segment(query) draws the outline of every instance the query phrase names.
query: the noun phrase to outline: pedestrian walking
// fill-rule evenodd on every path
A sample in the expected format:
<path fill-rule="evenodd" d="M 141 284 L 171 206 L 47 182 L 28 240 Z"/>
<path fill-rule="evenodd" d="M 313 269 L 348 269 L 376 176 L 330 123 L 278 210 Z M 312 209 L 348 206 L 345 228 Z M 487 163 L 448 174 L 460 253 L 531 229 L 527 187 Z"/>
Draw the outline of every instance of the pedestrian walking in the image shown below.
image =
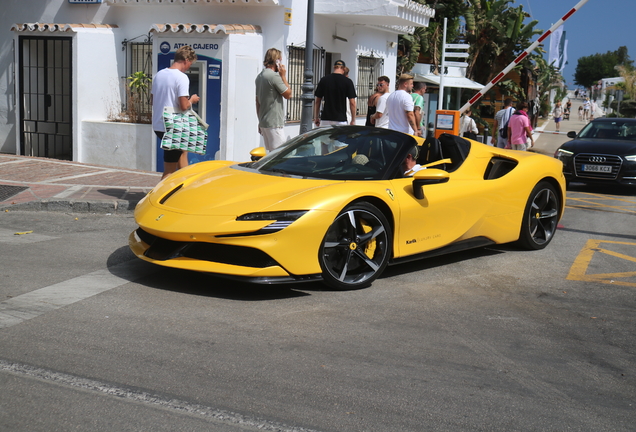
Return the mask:
<path fill-rule="evenodd" d="M 341 60 L 337 60 L 334 64 L 334 68 L 332 73 L 323 77 L 319 82 L 314 93 L 315 98 L 314 113 L 314 122 L 316 127 L 336 125 L 345 125 L 350 123 L 347 120 L 347 103 L 348 101 L 350 111 L 354 117 L 350 121 L 351 126 L 355 124 L 356 102 L 356 94 L 355 87 L 352 81 L 344 75 L 346 64 Z"/>
<path fill-rule="evenodd" d="M 583 120 L 588 121 L 589 119 L 591 104 L 589 99 L 587 97 L 583 103 Z"/>
<path fill-rule="evenodd" d="M 494 133 L 491 139 L 491 143 L 498 148 L 509 148 L 508 146 L 507 123 L 515 110 L 512 106 L 513 102 L 511 98 L 506 98 L 504 101 L 504 107 L 496 113 L 493 127 Z"/>
<path fill-rule="evenodd" d="M 562 120 L 563 114 L 563 109 L 561 106 L 561 102 L 556 102 L 555 106 L 553 110 L 553 119 L 555 123 L 555 128 L 558 133 L 560 130 L 560 124 Z"/>
<path fill-rule="evenodd" d="M 398 90 L 390 94 L 387 100 L 387 112 L 389 116 L 389 129 L 395 130 L 414 135 L 421 136 L 422 133 L 415 122 L 413 98 L 409 95 L 413 87 L 413 76 L 408 74 L 402 74 L 398 80 Z"/>
<path fill-rule="evenodd" d="M 471 116 L 472 114 L 472 109 L 468 108 L 464 113 L 460 119 L 460 129 L 459 134 L 460 136 L 475 140 L 477 139 L 478 129 L 474 120 Z"/>
<path fill-rule="evenodd" d="M 282 55 L 281 51 L 275 48 L 271 48 L 266 52 L 263 64 L 265 68 L 258 75 L 255 80 L 256 92 L 256 110 L 259 121 L 258 128 L 259 133 L 262 135 L 266 149 L 270 152 L 285 142 L 284 130 L 285 114 L 283 104 L 283 99 L 291 99 L 292 92 L 286 77 L 286 69 L 282 62 Z"/>
<path fill-rule="evenodd" d="M 413 99 L 414 103 L 414 114 L 416 119 L 416 123 L 422 132 L 422 136 L 424 136 L 424 126 L 426 119 L 426 113 L 424 103 L 424 98 L 423 96 L 425 92 L 427 87 L 424 82 L 414 82 L 412 91 L 411 95 Z"/>
<path fill-rule="evenodd" d="M 390 79 L 386 76 L 382 76 L 378 78 L 377 87 L 379 93 L 380 91 L 380 96 L 377 100 L 376 105 L 376 110 L 375 114 L 371 118 L 371 123 L 377 127 L 384 128 L 388 128 L 389 122 L 389 117 L 386 111 L 386 102 L 390 94 Z"/>
<path fill-rule="evenodd" d="M 185 73 L 197 59 L 195 51 L 189 45 L 181 46 L 175 53 L 173 63 L 169 68 L 165 68 L 157 72 L 152 81 L 152 109 L 153 129 L 157 137 L 162 139 L 166 131 L 163 116 L 164 107 L 172 107 L 181 111 L 189 109 L 201 99 L 195 94 L 189 96 L 189 78 Z M 162 179 L 188 165 L 188 157 L 187 152 L 180 150 L 163 150 L 164 170 Z"/>
<path fill-rule="evenodd" d="M 508 135 L 511 149 L 525 151 L 535 145 L 532 137 L 532 130 L 527 112 L 528 108 L 528 102 L 518 102 L 515 113 L 512 116 L 508 124 Z M 527 142 L 529 138 L 530 144 L 528 147 Z"/>

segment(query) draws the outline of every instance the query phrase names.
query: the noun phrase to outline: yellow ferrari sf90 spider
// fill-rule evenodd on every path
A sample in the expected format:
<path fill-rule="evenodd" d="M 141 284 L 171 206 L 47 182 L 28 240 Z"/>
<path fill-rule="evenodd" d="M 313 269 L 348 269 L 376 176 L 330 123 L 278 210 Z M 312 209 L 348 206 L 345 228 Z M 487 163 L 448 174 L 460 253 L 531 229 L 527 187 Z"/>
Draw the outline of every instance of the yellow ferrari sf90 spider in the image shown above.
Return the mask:
<path fill-rule="evenodd" d="M 159 265 L 247 279 L 260 284 L 320 280 L 337 289 L 353 289 L 368 286 L 391 264 L 475 247 L 512 242 L 529 249 L 543 249 L 552 239 L 564 209 L 565 187 L 561 161 L 533 153 L 499 149 L 445 133 L 438 139 L 425 140 L 391 130 L 357 126 L 343 126 L 314 130 L 296 137 L 257 161 L 242 163 L 223 161 L 201 162 L 178 171 L 161 182 L 137 206 L 134 215 L 139 228 L 129 235 L 130 248 L 140 258 Z"/>

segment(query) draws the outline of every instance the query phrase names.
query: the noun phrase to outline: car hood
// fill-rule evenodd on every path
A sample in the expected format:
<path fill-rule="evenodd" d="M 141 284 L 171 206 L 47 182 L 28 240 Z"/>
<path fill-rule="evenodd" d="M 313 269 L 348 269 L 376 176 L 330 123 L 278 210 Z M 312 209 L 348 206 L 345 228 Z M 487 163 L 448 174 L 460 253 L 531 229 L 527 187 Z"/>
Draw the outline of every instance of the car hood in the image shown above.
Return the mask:
<path fill-rule="evenodd" d="M 198 215 L 237 216 L 243 213 L 282 209 L 293 210 L 308 210 L 306 199 L 293 204 L 307 208 L 285 208 L 285 202 L 291 199 L 334 184 L 344 182 L 340 181 L 313 179 L 305 179 L 262 173 L 249 169 L 227 166 L 210 171 L 200 172 L 187 177 L 178 178 L 160 185 L 155 189 L 149 199 L 153 206 L 179 213 Z"/>
<path fill-rule="evenodd" d="M 636 154 L 636 142 L 631 141 L 613 140 L 583 139 L 575 139 L 562 145 L 560 148 L 566 150 L 576 153 L 592 153 L 618 155 L 632 155 Z"/>

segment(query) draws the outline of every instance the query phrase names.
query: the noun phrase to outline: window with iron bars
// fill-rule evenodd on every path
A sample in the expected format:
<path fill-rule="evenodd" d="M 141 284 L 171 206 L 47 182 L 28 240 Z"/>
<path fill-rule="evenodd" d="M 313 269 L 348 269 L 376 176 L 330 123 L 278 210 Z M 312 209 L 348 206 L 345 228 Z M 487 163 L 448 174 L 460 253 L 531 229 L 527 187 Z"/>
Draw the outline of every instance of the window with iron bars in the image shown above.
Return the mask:
<path fill-rule="evenodd" d="M 366 116 L 368 108 L 367 101 L 369 97 L 375 92 L 378 77 L 383 75 L 384 59 L 373 57 L 366 57 L 360 56 L 358 59 L 358 77 L 356 89 L 357 95 L 357 115 L 362 116 Z"/>
<path fill-rule="evenodd" d="M 303 92 L 302 87 L 304 80 L 305 47 L 297 47 L 292 45 L 288 47 L 287 74 L 288 82 L 292 91 L 292 96 L 287 102 L 287 110 L 286 121 L 293 122 L 301 120 L 302 104 L 301 96 Z M 313 84 L 314 88 L 325 73 L 325 49 L 313 49 Z"/>
<path fill-rule="evenodd" d="M 122 42 L 123 48 L 126 52 L 126 73 L 125 77 L 130 77 L 133 73 L 141 71 L 148 77 L 152 79 L 152 40 L 149 34 L 143 42 L 133 42 L 133 40 L 125 40 Z M 142 91 L 138 106 L 139 114 L 149 114 L 152 112 L 151 95 L 151 85 L 149 84 L 148 88 Z M 127 97 L 125 103 L 127 109 L 129 101 L 130 80 L 125 79 Z"/>

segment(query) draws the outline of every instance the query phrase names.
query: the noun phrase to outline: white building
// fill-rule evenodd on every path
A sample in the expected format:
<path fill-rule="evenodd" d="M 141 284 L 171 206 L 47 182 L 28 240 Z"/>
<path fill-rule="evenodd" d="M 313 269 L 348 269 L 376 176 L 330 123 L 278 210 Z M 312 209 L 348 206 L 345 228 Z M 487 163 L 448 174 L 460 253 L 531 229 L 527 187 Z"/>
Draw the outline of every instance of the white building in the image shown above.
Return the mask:
<path fill-rule="evenodd" d="M 126 103 L 125 78 L 140 70 L 152 74 L 169 64 L 177 47 L 183 44 L 193 45 L 200 59 L 190 70 L 191 91 L 203 97 L 197 109 L 210 125 L 207 155 L 203 157 L 193 155 L 192 160 L 211 159 L 247 160 L 251 149 L 260 145 L 254 99 L 254 79 L 261 69 L 264 53 L 270 46 L 282 50 L 294 96 L 288 103 L 288 121 L 284 130 L 289 137 L 298 135 L 304 63 L 307 11 L 307 0 L 23 0 L 7 4 L 0 18 L 4 33 L 0 40 L 0 152 L 5 153 L 71 159 L 76 161 L 143 169 L 161 169 L 160 152 L 150 126 L 107 122 Z M 366 98 L 375 88 L 376 78 L 381 75 L 395 76 L 397 56 L 397 36 L 427 25 L 434 13 L 432 9 L 409 0 L 315 0 L 314 65 L 315 81 L 330 71 L 335 60 L 343 59 L 351 70 L 349 76 L 357 85 L 360 121 L 366 110 Z"/>

